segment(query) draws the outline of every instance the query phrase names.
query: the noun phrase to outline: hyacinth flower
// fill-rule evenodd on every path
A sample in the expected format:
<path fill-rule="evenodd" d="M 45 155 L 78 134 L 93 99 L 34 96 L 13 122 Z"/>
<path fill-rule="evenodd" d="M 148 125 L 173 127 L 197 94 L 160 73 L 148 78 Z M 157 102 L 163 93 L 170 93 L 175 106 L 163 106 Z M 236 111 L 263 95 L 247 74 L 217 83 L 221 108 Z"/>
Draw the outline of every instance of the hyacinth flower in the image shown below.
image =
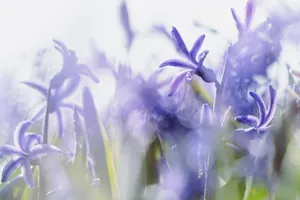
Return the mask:
<path fill-rule="evenodd" d="M 245 16 L 244 23 L 242 23 L 240 19 L 238 17 L 234 9 L 232 8 L 231 7 L 231 12 L 234 20 L 236 24 L 236 26 L 239 32 L 240 37 L 241 36 L 245 34 L 249 31 L 251 27 L 251 23 L 252 23 L 256 8 L 256 4 L 255 0 L 247 0 L 247 2 L 245 8 Z"/>
<path fill-rule="evenodd" d="M 51 114 L 55 113 L 58 121 L 58 135 L 61 139 L 64 130 L 63 125 L 62 113 L 60 108 L 64 108 L 73 109 L 74 104 L 73 103 L 69 103 L 63 102 L 63 100 L 72 94 L 76 88 L 77 84 L 77 83 L 70 81 L 66 86 L 53 91 L 51 91 L 51 96 L 49 104 L 49 113 Z M 48 91 L 46 87 L 42 85 L 33 82 L 25 81 L 21 83 L 23 83 L 31 88 L 32 88 L 41 94 L 45 99 L 46 101 L 47 97 Z M 34 121 L 39 119 L 43 114 L 46 108 L 46 104 L 33 116 L 31 120 Z M 79 112 L 83 111 L 78 107 L 79 108 Z"/>
<path fill-rule="evenodd" d="M 61 154 L 62 152 L 60 149 L 52 145 L 46 144 L 42 144 L 42 136 L 32 133 L 26 132 L 32 123 L 31 121 L 22 121 L 16 128 L 14 135 L 14 145 L 5 145 L 0 148 L 0 153 L 1 157 L 4 156 L 13 156 L 14 158 L 7 163 L 4 167 L 2 173 L 1 182 L 6 182 L 12 173 L 17 169 L 21 167 L 22 172 L 25 182 L 30 188 L 34 188 L 34 183 L 33 174 L 31 169 L 31 165 L 30 161 L 39 158 L 43 157 L 50 154 Z"/>
<path fill-rule="evenodd" d="M 63 67 L 59 73 L 54 76 L 51 80 L 51 84 L 50 82 L 51 87 L 56 89 L 60 87 L 66 79 L 70 78 L 74 83 L 78 85 L 79 83 L 80 75 L 84 75 L 92 79 L 95 83 L 99 83 L 99 80 L 95 74 L 89 69 L 87 65 L 78 63 L 78 59 L 74 51 L 67 48 L 67 47 L 63 42 L 53 39 L 54 43 L 56 44 L 55 49 L 61 53 L 63 57 Z"/>
<path fill-rule="evenodd" d="M 253 92 L 249 92 L 250 96 L 254 99 L 258 107 L 259 115 L 259 117 L 258 117 L 251 115 L 244 115 L 238 116 L 234 119 L 238 122 L 251 127 L 250 128 L 244 129 L 238 129 L 234 132 L 237 133 L 244 133 L 249 134 L 249 135 L 254 137 L 259 136 L 267 132 L 272 125 L 269 125 L 273 118 L 276 110 L 277 98 L 277 94 L 275 90 L 270 84 L 269 88 L 269 92 L 270 96 L 269 101 L 269 105 L 268 109 L 267 109 L 265 104 L 261 97 L 255 93 Z"/>
<path fill-rule="evenodd" d="M 168 96 L 172 96 L 176 91 L 182 81 L 190 82 L 194 74 L 195 74 L 202 78 L 205 82 L 209 83 L 213 82 L 217 85 L 219 85 L 217 80 L 215 72 L 211 69 L 204 67 L 203 63 L 209 51 L 204 51 L 199 54 L 200 49 L 205 38 L 205 35 L 201 35 L 196 41 L 190 51 L 187 48 L 180 34 L 174 26 L 171 33 L 174 42 L 179 51 L 187 60 L 175 59 L 171 59 L 164 62 L 159 66 L 160 68 L 164 67 L 169 66 L 177 67 L 185 69 L 177 74 L 174 78 L 171 83 L 171 88 Z"/>

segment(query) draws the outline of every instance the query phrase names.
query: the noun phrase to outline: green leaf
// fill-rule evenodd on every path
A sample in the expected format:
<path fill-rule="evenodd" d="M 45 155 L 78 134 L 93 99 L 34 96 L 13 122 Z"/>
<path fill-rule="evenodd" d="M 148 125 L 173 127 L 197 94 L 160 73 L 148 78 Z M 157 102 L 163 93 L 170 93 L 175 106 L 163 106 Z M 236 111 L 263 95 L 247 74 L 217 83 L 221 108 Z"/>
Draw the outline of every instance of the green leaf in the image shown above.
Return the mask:
<path fill-rule="evenodd" d="M 16 176 L 18 177 L 14 177 L 11 181 L 7 183 L 2 187 L 1 186 L 0 193 L 0 199 L 3 200 L 15 200 L 20 199 L 20 194 L 22 194 L 25 187 L 25 183 L 22 176 Z"/>
<path fill-rule="evenodd" d="M 98 118 L 98 114 L 97 113 L 92 95 L 89 89 L 85 88 L 83 92 L 83 113 L 85 121 L 87 137 L 88 145 L 91 155 L 95 163 L 95 169 L 96 175 L 100 178 L 101 184 L 101 190 L 113 199 L 119 199 L 119 192 L 116 171 L 115 167 L 113 154 L 111 149 L 111 145 L 107 135 L 107 133 L 103 124 Z"/>

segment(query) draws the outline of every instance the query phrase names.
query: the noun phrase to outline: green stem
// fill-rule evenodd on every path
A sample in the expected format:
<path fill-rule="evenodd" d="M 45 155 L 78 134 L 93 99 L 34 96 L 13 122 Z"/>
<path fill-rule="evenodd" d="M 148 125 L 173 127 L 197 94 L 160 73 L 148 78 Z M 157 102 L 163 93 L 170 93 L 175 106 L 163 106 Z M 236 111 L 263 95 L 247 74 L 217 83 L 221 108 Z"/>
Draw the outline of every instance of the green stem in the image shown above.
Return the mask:
<path fill-rule="evenodd" d="M 51 101 L 51 85 L 48 90 L 47 97 L 46 108 L 44 120 L 43 129 L 43 143 L 46 144 L 48 143 L 48 136 L 49 118 L 49 109 Z M 40 163 L 39 170 L 39 174 L 38 183 L 39 187 L 38 194 L 38 200 L 45 200 L 46 198 L 46 193 L 45 188 L 46 190 L 45 183 L 45 179 L 44 181 L 42 174 L 43 176 L 43 170 Z"/>

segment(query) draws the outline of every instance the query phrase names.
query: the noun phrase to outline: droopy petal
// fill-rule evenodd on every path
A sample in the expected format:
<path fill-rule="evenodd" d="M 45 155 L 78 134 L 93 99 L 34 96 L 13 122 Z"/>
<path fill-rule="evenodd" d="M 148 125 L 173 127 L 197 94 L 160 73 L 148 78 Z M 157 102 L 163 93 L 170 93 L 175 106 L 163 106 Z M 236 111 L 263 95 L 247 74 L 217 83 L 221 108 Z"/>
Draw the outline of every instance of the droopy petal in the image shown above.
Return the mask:
<path fill-rule="evenodd" d="M 188 73 L 192 71 L 190 70 L 184 70 L 180 72 L 173 78 L 173 79 L 170 85 L 170 90 L 168 96 L 172 96 L 176 91 L 180 84 L 183 80 L 187 74 Z"/>
<path fill-rule="evenodd" d="M 23 158 L 21 157 L 17 157 L 17 158 L 12 160 L 7 163 L 3 169 L 2 173 L 1 182 L 6 182 L 11 174 L 22 164 L 23 160 Z"/>
<path fill-rule="evenodd" d="M 30 162 L 28 159 L 24 159 L 23 164 L 21 168 L 22 173 L 25 183 L 29 186 L 27 187 L 33 188 L 34 186 L 34 182 L 33 175 L 31 167 Z"/>
<path fill-rule="evenodd" d="M 63 152 L 60 149 L 53 145 L 45 144 L 38 144 L 40 145 L 35 145 L 31 150 L 29 157 L 30 159 L 34 159 L 36 158 L 45 156 L 49 154 L 60 154 Z"/>
<path fill-rule="evenodd" d="M 89 69 L 87 65 L 83 64 L 79 64 L 75 67 L 77 67 L 78 73 L 89 77 L 90 78 L 96 83 L 99 83 L 99 80 L 97 76 Z"/>
<path fill-rule="evenodd" d="M 192 48 L 190 52 L 191 58 L 195 63 L 196 61 L 197 54 L 201 48 L 202 45 L 205 38 L 205 35 L 204 34 L 202 35 L 197 39 Z"/>
<path fill-rule="evenodd" d="M 3 155 L 6 156 L 15 156 L 13 155 L 23 156 L 24 154 L 21 150 L 13 146 L 9 145 L 3 145 L 5 146 L 0 147 L 0 155 L 3 156 Z"/>
<path fill-rule="evenodd" d="M 262 127 L 264 127 L 268 125 L 270 123 L 274 116 L 276 110 L 277 104 L 277 93 L 274 88 L 270 85 L 269 88 L 270 97 L 269 98 L 269 107 L 268 109 L 266 118 L 263 124 L 262 123 Z"/>
<path fill-rule="evenodd" d="M 196 68 L 195 65 L 192 64 L 192 63 L 178 59 L 172 59 L 168 60 L 162 63 L 159 67 L 161 68 L 167 66 L 179 67 L 180 68 L 194 69 Z"/>
<path fill-rule="evenodd" d="M 22 83 L 34 89 L 40 93 L 45 97 L 47 97 L 47 88 L 44 86 L 33 82 L 27 81 L 23 81 Z"/>
<path fill-rule="evenodd" d="M 211 125 L 212 123 L 212 111 L 208 104 L 206 103 L 202 105 L 200 113 L 200 124 L 203 125 Z"/>
<path fill-rule="evenodd" d="M 189 52 L 178 30 L 174 27 L 172 27 L 171 35 L 172 35 L 173 40 L 179 51 L 189 58 Z"/>
<path fill-rule="evenodd" d="M 257 126 L 258 126 L 258 127 L 262 125 L 262 124 L 265 120 L 266 114 L 266 108 L 265 104 L 261 98 L 261 97 L 256 94 L 257 93 L 252 92 L 248 93 L 253 97 L 257 104 L 259 111 L 259 122 Z"/>
<path fill-rule="evenodd" d="M 16 127 L 14 134 L 14 142 L 15 146 L 22 150 L 22 151 L 26 151 L 25 146 L 26 140 L 25 135 L 32 123 L 30 123 L 32 122 L 27 120 L 22 122 Z"/>
<path fill-rule="evenodd" d="M 251 126 L 256 126 L 258 123 L 258 118 L 252 115 L 241 115 L 243 116 L 238 116 L 234 119 L 240 123 Z"/>

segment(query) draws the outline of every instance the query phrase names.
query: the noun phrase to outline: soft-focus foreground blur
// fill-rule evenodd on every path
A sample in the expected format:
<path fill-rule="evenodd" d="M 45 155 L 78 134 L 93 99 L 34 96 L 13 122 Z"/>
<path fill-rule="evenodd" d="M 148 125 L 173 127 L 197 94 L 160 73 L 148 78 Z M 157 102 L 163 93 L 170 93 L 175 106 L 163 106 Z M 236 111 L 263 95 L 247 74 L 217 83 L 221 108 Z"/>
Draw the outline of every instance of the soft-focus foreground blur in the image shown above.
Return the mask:
<path fill-rule="evenodd" d="M 300 199 L 300 116 L 300 48 L 300 2 L 291 0 L 86 0 L 55 0 L 49 1 L 29 0 L 25 1 L 3 0 L 0 4 L 1 43 L 0 54 L 0 173 L 0 200 L 75 200 L 79 199 L 124 200 L 241 200 L 273 200 Z"/>

